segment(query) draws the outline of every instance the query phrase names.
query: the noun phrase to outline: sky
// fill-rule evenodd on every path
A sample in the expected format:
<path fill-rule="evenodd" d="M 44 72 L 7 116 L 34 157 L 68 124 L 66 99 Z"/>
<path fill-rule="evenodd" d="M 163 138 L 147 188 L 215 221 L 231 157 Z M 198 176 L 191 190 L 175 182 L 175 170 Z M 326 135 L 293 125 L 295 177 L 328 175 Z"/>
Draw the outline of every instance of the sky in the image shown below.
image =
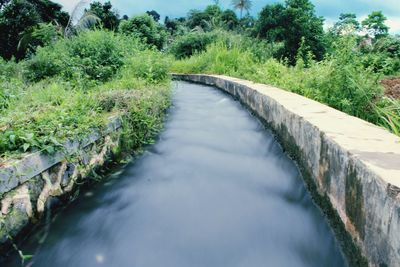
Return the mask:
<path fill-rule="evenodd" d="M 386 23 L 390 28 L 391 33 L 400 34 L 400 0 L 311 0 L 315 6 L 317 15 L 325 17 L 326 28 L 331 26 L 338 18 L 341 13 L 355 13 L 360 20 L 364 20 L 371 11 L 382 11 L 388 19 Z M 192 9 L 204 9 L 207 5 L 215 3 L 211 0 L 122 0 L 111 0 L 112 5 L 116 8 L 121 16 L 125 14 L 129 16 L 142 13 L 149 10 L 155 10 L 163 16 L 176 17 L 184 16 Z M 253 6 L 251 11 L 252 15 L 257 15 L 265 5 L 278 2 L 285 2 L 282 0 L 253 0 Z M 63 5 L 65 10 L 70 12 L 80 0 L 52 0 Z M 224 8 L 231 8 L 231 0 L 220 0 L 220 5 Z"/>

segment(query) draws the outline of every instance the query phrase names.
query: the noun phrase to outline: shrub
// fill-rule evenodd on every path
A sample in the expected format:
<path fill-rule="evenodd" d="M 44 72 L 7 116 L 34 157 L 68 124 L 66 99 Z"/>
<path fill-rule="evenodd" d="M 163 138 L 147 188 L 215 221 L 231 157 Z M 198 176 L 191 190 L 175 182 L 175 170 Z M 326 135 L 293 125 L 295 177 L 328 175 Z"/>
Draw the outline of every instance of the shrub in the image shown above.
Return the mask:
<path fill-rule="evenodd" d="M 210 44 L 215 43 L 224 43 L 227 48 L 234 47 L 243 51 L 247 51 L 254 55 L 255 58 L 260 61 L 264 61 L 275 56 L 282 47 L 283 43 L 270 43 L 253 38 L 225 31 L 226 30 L 215 30 L 211 32 L 192 32 L 183 36 L 176 38 L 172 44 L 169 50 L 177 59 L 187 58 L 191 56 L 205 51 Z"/>
<path fill-rule="evenodd" d="M 361 49 L 362 55 L 362 62 L 365 68 L 370 68 L 372 71 L 386 75 L 394 75 L 400 72 L 400 37 L 387 36 L 389 37 L 383 37 L 377 40 L 372 46 Z"/>
<path fill-rule="evenodd" d="M 136 37 L 141 40 L 145 40 L 146 43 L 159 49 L 163 48 L 166 41 L 167 35 L 166 30 L 158 23 L 154 21 L 153 17 L 147 14 L 144 14 L 133 17 L 129 20 L 125 20 L 120 23 L 119 30 L 122 33 Z"/>
<path fill-rule="evenodd" d="M 34 81 L 37 81 L 49 77 L 60 75 L 69 80 L 75 81 L 80 79 L 93 80 L 103 82 L 111 79 L 123 64 L 126 57 L 135 53 L 140 47 L 137 40 L 110 32 L 102 31 L 86 31 L 71 39 L 61 40 L 53 45 L 38 48 L 36 55 L 31 58 L 28 62 L 29 78 Z"/>
<path fill-rule="evenodd" d="M 160 83 L 166 81 L 169 76 L 170 61 L 169 58 L 161 54 L 160 52 L 151 50 L 145 50 L 138 53 L 133 57 L 127 60 L 127 63 L 122 70 L 122 76 L 126 77 L 130 77 L 144 80 L 149 83 Z"/>
<path fill-rule="evenodd" d="M 380 102 L 377 107 L 377 111 L 380 117 L 380 125 L 387 128 L 393 132 L 394 133 L 400 136 L 400 100 L 398 100 L 387 98 L 383 98 Z"/>
<path fill-rule="evenodd" d="M 177 38 L 172 45 L 170 49 L 171 53 L 178 59 L 186 58 L 191 56 L 197 52 L 201 52 L 205 51 L 208 45 L 215 41 L 216 37 L 215 33 L 192 32 Z"/>
<path fill-rule="evenodd" d="M 187 73 L 204 73 L 223 74 L 243 78 L 257 82 L 274 85 L 308 97 L 331 106 L 352 115 L 380 124 L 380 119 L 376 111 L 376 105 L 383 95 L 383 88 L 378 84 L 379 76 L 369 70 L 365 70 L 360 61 L 359 55 L 353 51 L 356 43 L 352 36 L 338 40 L 335 49 L 335 53 L 326 59 L 318 63 L 310 59 L 308 68 L 304 68 L 304 63 L 300 60 L 296 66 L 292 67 L 271 58 L 265 61 L 259 59 L 247 49 L 236 45 L 230 47 L 222 42 L 210 45 L 206 52 L 195 55 L 188 59 L 177 61 L 173 64 L 173 71 Z"/>

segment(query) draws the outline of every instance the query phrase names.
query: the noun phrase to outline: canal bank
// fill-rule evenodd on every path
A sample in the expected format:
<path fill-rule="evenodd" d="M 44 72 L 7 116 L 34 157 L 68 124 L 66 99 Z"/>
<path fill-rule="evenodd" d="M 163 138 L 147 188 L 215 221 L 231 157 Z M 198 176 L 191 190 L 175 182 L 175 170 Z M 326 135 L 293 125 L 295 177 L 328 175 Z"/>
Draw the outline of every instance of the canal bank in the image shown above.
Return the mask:
<path fill-rule="evenodd" d="M 277 88 L 225 76 L 176 74 L 174 78 L 218 87 L 238 99 L 267 124 L 275 133 L 285 149 L 298 164 L 309 189 L 313 194 L 314 199 L 329 217 L 331 224 L 340 239 L 349 260 L 355 259 L 352 265 L 364 265 L 362 257 L 367 258 L 369 266 L 397 266 L 400 261 L 400 240 L 398 236 L 400 228 L 400 138 L 381 128 L 301 96 Z"/>
<path fill-rule="evenodd" d="M 141 158 L 127 166 L 124 171 L 85 193 L 59 215 L 49 227 L 45 237 L 39 232 L 28 240 L 22 248 L 24 252 L 35 255 L 32 266 L 247 266 L 347 266 L 342 253 L 326 220 L 309 196 L 296 166 L 284 153 L 272 134 L 253 116 L 237 102 L 225 94 L 213 88 L 186 83 L 178 83 L 164 129 L 155 145 L 149 147 Z M 6 264 L 17 267 L 20 260 L 16 256 Z"/>

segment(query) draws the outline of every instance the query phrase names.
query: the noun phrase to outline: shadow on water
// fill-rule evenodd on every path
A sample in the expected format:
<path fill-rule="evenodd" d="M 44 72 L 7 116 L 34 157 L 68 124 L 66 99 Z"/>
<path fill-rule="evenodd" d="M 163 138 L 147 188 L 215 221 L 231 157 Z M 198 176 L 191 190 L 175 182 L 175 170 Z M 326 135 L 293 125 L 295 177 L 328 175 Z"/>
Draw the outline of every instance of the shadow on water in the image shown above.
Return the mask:
<path fill-rule="evenodd" d="M 82 196 L 56 217 L 44 242 L 38 250 L 38 236 L 31 237 L 22 248 L 29 253 L 36 251 L 33 266 L 62 266 L 81 267 L 94 266 L 183 267 L 207 266 L 252 267 L 265 266 L 312 267 L 347 266 L 330 229 L 320 211 L 314 206 L 303 184 L 296 166 L 282 151 L 270 132 L 266 131 L 258 120 L 231 98 L 218 90 L 209 87 L 177 81 L 174 96 L 174 105 L 171 109 L 164 130 L 156 144 L 148 149 L 141 158 L 127 166 L 121 174 L 114 176 Z M 19 266 L 21 261 L 17 257 L 10 259 L 9 266 Z"/>

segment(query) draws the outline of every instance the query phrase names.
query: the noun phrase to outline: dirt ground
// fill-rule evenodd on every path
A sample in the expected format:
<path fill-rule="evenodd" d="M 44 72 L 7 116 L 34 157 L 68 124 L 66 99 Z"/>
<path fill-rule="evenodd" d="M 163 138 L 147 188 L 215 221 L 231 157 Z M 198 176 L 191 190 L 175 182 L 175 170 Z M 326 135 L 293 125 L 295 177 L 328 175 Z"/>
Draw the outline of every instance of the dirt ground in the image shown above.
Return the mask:
<path fill-rule="evenodd" d="M 395 78 L 390 78 L 382 80 L 381 83 L 384 86 L 385 90 L 385 94 L 390 97 L 397 99 L 400 99 L 400 77 L 393 77 Z"/>

